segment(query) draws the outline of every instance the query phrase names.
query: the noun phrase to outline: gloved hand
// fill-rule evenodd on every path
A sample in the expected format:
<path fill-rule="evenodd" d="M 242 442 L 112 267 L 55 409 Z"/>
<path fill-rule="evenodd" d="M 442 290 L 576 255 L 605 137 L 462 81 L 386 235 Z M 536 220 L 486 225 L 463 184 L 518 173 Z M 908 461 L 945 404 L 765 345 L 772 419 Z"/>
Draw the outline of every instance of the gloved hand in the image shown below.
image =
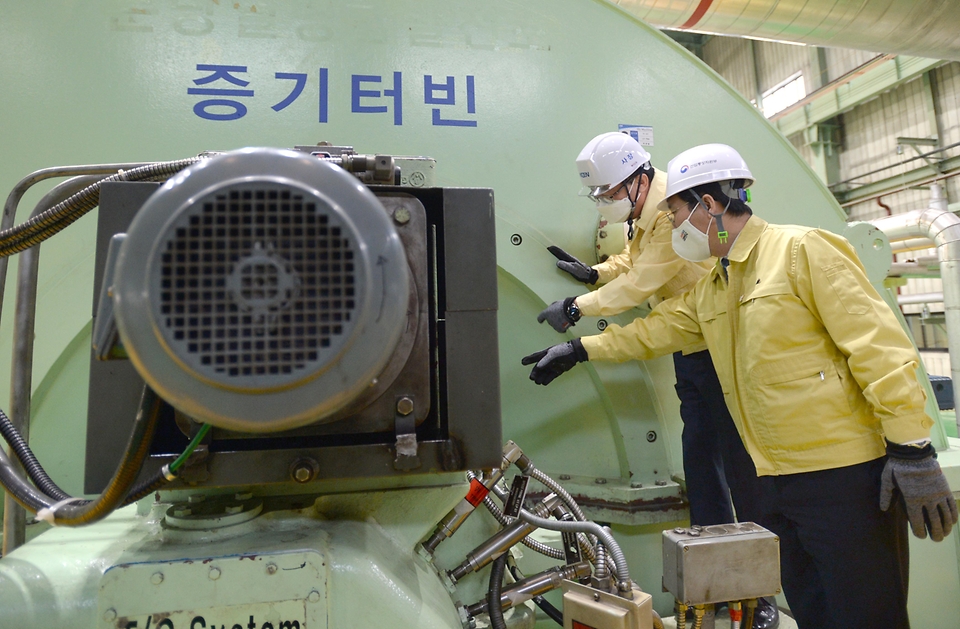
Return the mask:
<path fill-rule="evenodd" d="M 599 275 L 597 271 L 566 252 L 562 249 L 556 246 L 550 246 L 546 248 L 558 259 L 557 267 L 573 276 L 576 280 L 589 284 L 594 284 L 598 281 Z"/>
<path fill-rule="evenodd" d="M 523 365 L 535 364 L 529 378 L 539 385 L 547 385 L 560 375 L 574 367 L 577 363 L 588 361 L 588 356 L 579 338 L 574 340 L 559 344 L 523 357 L 521 361 Z"/>
<path fill-rule="evenodd" d="M 920 539 L 926 538 L 928 530 L 933 541 L 942 541 L 958 520 L 958 509 L 947 481 L 935 457 L 935 451 L 930 444 L 923 448 L 887 443 L 888 459 L 881 478 L 880 508 L 885 511 L 890 507 L 895 486 L 903 497 L 912 531 Z"/>
<path fill-rule="evenodd" d="M 574 309 L 575 314 L 571 313 L 571 306 L 575 300 L 575 297 L 569 297 L 563 300 L 559 300 L 552 303 L 537 316 L 538 324 L 546 321 L 558 332 L 563 333 L 577 322 L 580 318 L 578 309 Z"/>

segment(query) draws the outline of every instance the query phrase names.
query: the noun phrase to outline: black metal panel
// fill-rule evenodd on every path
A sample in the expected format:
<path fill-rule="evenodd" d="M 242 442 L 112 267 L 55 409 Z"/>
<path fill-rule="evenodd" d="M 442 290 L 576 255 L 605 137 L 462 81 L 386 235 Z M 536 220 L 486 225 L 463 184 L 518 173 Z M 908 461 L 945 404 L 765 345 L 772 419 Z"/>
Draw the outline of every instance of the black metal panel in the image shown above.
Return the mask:
<path fill-rule="evenodd" d="M 426 242 L 416 246 L 404 239 L 407 255 L 427 258 L 409 261 L 412 268 L 428 275 L 422 286 L 429 307 L 420 312 L 429 319 L 429 366 L 425 366 L 432 391 L 428 417 L 418 420 L 417 435 L 420 467 L 410 471 L 396 468 L 393 417 L 360 419 L 347 430 L 351 417 L 329 424 L 303 427 L 289 434 L 239 435 L 214 430 L 203 486 L 218 486 L 289 483 L 292 466 L 298 460 L 312 460 L 317 479 L 395 476 L 492 467 L 499 464 L 501 447 L 494 208 L 492 191 L 485 189 L 425 189 L 378 186 L 371 188 L 379 196 L 411 195 L 420 201 L 426 213 Z M 100 362 L 92 359 L 85 492 L 99 492 L 113 474 L 129 435 L 143 383 L 128 361 Z M 116 183 L 104 187 L 101 203 L 94 295 L 99 295 L 107 246 L 113 233 L 123 232 L 157 184 Z M 186 441 L 167 411 L 140 478 L 156 472 Z M 330 429 L 340 424 L 343 432 Z"/>
<path fill-rule="evenodd" d="M 488 189 L 457 188 L 443 190 L 444 244 L 443 264 L 447 278 L 445 289 L 445 311 L 497 310 L 497 296 L 495 230 L 493 191 Z"/>

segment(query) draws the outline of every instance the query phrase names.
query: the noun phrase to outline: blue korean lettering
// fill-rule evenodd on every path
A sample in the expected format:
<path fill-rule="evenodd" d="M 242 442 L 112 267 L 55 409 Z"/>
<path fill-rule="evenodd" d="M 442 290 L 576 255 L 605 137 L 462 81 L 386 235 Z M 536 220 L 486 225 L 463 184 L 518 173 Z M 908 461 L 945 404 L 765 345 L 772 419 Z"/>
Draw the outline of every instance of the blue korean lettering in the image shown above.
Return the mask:
<path fill-rule="evenodd" d="M 279 73 L 275 73 L 275 78 L 283 80 L 293 80 L 295 83 L 291 92 L 284 100 L 272 106 L 273 110 L 278 112 L 284 109 L 294 102 L 302 93 L 307 81 L 307 75 L 304 73 Z"/>
<path fill-rule="evenodd" d="M 249 90 L 230 88 L 210 88 L 188 88 L 187 93 L 191 95 L 212 96 L 221 97 L 208 99 L 199 102 L 194 106 L 193 111 L 197 116 L 208 120 L 221 121 L 229 121 L 239 119 L 246 115 L 247 109 L 245 105 L 239 101 L 229 99 L 224 97 L 241 98 L 254 97 L 254 90 Z M 222 80 L 232 85 L 246 87 L 250 82 L 232 75 L 235 73 L 247 73 L 247 66 L 214 65 L 210 64 L 197 64 L 196 69 L 201 72 L 211 72 L 208 76 L 193 80 L 195 85 L 205 85 Z M 211 111 L 212 107 L 227 107 L 234 111 L 226 113 Z"/>
<path fill-rule="evenodd" d="M 456 105 L 455 77 L 447 76 L 444 83 L 435 83 L 432 75 L 424 75 L 424 103 L 428 105 L 439 105 L 448 107 Z M 439 106 L 432 109 L 432 125 L 440 126 L 477 127 L 477 120 L 443 118 Z M 466 75 L 466 114 L 476 114 L 475 93 L 475 77 L 471 75 Z"/>
<path fill-rule="evenodd" d="M 377 89 L 362 89 L 362 85 L 366 83 L 381 83 L 382 77 L 378 75 L 352 75 L 351 108 L 352 113 L 386 113 L 389 108 L 385 105 L 376 105 L 362 104 L 360 99 L 381 99 L 381 91 Z M 402 77 L 401 72 L 393 72 L 393 88 L 382 90 L 382 97 L 392 98 L 394 102 L 394 126 L 402 125 Z"/>

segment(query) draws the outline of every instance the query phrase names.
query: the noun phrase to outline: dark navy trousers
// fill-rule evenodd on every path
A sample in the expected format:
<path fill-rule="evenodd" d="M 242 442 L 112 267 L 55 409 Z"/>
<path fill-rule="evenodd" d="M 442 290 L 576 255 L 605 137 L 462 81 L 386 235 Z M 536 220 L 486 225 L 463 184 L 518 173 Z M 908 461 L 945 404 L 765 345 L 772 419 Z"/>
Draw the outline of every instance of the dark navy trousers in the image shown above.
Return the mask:
<path fill-rule="evenodd" d="M 910 629 L 906 609 L 909 571 L 908 524 L 899 495 L 887 513 L 879 509 L 880 477 L 887 457 L 852 466 L 787 475 L 757 477 L 755 466 L 746 451 L 729 413 L 708 351 L 683 356 L 674 354 L 678 393 L 684 425 L 682 440 L 684 466 L 692 524 L 706 525 L 733 521 L 727 487 L 733 500 L 739 521 L 754 521 L 780 537 L 781 580 L 786 599 L 800 629 L 847 629 L 851 627 L 894 629 Z"/>

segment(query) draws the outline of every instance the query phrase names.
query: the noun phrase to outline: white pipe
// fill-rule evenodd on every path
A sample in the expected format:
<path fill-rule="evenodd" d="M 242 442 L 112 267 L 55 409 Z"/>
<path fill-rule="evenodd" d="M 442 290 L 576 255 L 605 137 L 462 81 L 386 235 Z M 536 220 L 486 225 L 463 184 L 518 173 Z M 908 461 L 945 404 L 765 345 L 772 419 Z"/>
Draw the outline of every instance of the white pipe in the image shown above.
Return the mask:
<path fill-rule="evenodd" d="M 944 308 L 954 399 L 960 399 L 960 218 L 948 210 L 946 199 L 941 184 L 933 184 L 931 188 L 930 208 L 919 210 L 868 221 L 885 233 L 891 240 L 920 237 L 927 238 L 936 244 L 943 288 Z M 956 421 L 960 432 L 960 415 Z"/>
<path fill-rule="evenodd" d="M 891 248 L 894 254 L 918 250 L 929 249 L 935 245 L 927 238 L 907 238 L 907 239 L 896 241 L 891 240 Z"/>
<path fill-rule="evenodd" d="M 899 305 L 913 305 L 920 304 L 943 303 L 943 293 L 919 293 L 917 294 L 903 294 L 897 295 L 897 301 Z"/>

